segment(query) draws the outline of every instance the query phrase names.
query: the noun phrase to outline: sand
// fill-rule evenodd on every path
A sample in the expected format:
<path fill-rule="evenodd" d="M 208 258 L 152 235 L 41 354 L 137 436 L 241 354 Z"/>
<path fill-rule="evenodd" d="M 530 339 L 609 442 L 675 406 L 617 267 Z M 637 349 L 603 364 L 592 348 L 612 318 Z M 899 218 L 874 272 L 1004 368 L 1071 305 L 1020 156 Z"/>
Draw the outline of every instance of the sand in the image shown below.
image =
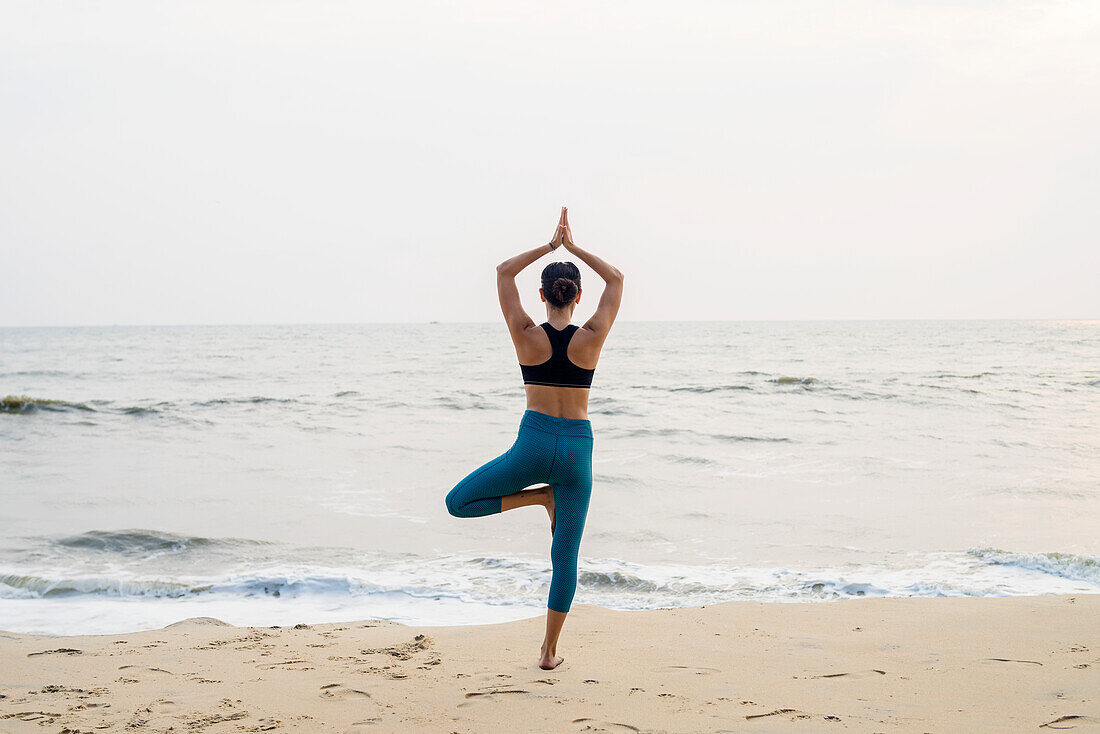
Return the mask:
<path fill-rule="evenodd" d="M 991 732 L 1100 731 L 1100 594 L 1005 598 L 884 598 L 796 604 L 737 602 L 698 608 L 627 612 L 575 604 L 558 647 L 565 664 L 550 672 L 536 667 L 543 618 L 494 625 L 428 628 L 376 621 L 277 628 L 238 628 L 210 619 L 194 619 L 152 632 L 67 638 L 0 633 L 0 730 L 14 732 L 280 732 Z"/>

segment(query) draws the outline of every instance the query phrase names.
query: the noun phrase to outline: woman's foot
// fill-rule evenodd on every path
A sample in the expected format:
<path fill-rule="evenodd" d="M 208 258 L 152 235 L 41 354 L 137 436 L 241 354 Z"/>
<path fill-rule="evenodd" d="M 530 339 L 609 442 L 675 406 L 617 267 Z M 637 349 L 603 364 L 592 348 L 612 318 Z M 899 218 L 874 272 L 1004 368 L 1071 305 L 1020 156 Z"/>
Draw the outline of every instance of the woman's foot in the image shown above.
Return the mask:
<path fill-rule="evenodd" d="M 541 669 L 550 670 L 559 666 L 564 660 L 563 656 L 558 656 L 543 650 L 539 666 Z"/>

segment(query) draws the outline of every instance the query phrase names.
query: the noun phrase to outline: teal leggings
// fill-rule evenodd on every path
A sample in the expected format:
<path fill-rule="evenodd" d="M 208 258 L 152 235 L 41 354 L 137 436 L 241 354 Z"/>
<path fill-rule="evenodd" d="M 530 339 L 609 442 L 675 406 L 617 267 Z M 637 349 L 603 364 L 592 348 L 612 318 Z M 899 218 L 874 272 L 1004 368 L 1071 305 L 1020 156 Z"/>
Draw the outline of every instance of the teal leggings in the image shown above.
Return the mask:
<path fill-rule="evenodd" d="M 470 473 L 447 494 L 446 503 L 449 513 L 458 517 L 479 517 L 501 512 L 502 498 L 532 485 L 545 483 L 553 486 L 555 509 L 555 527 L 551 546 L 552 576 L 548 601 L 548 609 L 564 613 L 569 611 L 576 590 L 579 549 L 592 489 L 592 458 L 593 434 L 588 419 L 567 419 L 527 410 L 521 420 L 517 439 L 508 451 Z"/>

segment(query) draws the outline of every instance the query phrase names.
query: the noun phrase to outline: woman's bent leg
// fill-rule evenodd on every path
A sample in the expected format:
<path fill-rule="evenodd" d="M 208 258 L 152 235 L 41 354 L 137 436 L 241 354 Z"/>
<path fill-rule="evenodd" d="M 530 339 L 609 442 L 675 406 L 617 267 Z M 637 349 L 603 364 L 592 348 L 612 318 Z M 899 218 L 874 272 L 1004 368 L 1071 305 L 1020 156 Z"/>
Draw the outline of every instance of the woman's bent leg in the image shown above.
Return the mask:
<path fill-rule="evenodd" d="M 539 444 L 546 441 L 540 436 L 521 429 L 519 436 L 511 449 L 470 473 L 449 492 L 446 498 L 446 503 L 449 513 L 458 517 L 478 517 L 502 512 L 502 497 L 516 493 L 531 485 L 546 482 L 553 455 L 553 444 L 548 450 Z"/>

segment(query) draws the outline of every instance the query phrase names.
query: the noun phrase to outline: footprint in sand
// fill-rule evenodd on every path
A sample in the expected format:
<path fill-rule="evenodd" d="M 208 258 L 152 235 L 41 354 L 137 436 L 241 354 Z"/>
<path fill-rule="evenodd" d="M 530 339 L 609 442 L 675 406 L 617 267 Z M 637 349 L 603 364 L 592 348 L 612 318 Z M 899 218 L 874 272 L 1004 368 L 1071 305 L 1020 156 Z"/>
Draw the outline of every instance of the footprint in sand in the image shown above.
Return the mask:
<path fill-rule="evenodd" d="M 358 699 L 371 698 L 370 694 L 364 691 L 350 688 L 338 683 L 332 683 L 321 686 L 321 696 L 326 698 L 349 699 Z"/>
<path fill-rule="evenodd" d="M 468 692 L 464 694 L 465 701 L 458 704 L 457 707 L 466 707 L 478 700 L 490 700 L 494 698 L 505 696 L 510 697 L 524 697 L 531 696 L 530 692 L 524 689 L 512 687 L 496 686 Z"/>
<path fill-rule="evenodd" d="M 1053 720 L 1039 725 L 1039 728 L 1062 729 L 1066 730 L 1075 728 L 1081 724 L 1095 724 L 1100 723 L 1100 718 L 1082 715 L 1064 715 Z"/>
<path fill-rule="evenodd" d="M 529 691 L 523 689 L 509 688 L 497 688 L 491 689 L 469 692 L 465 693 L 465 698 L 468 699 L 483 696 L 490 696 L 506 694 L 529 694 Z"/>
<path fill-rule="evenodd" d="M 314 670 L 309 661 L 301 659 L 292 659 L 277 662 L 267 663 L 255 666 L 258 670 L 272 670 L 277 669 L 305 671 L 306 670 Z"/>
<path fill-rule="evenodd" d="M 83 654 L 82 650 L 71 648 L 58 648 L 32 653 L 28 653 L 26 657 L 31 657 L 43 655 L 54 654 L 76 655 Z"/>
<path fill-rule="evenodd" d="M 146 712 L 156 714 L 164 714 L 173 713 L 179 709 L 179 705 L 174 701 L 167 699 L 159 699 L 143 709 Z"/>
<path fill-rule="evenodd" d="M 345 730 L 345 734 L 366 734 L 366 732 L 373 732 L 377 731 L 376 727 L 381 721 L 381 717 L 375 717 L 362 720 L 353 723 Z"/>
<path fill-rule="evenodd" d="M 125 665 L 119 666 L 118 670 L 125 670 L 132 674 L 133 673 L 140 673 L 144 672 L 168 675 L 175 675 L 167 670 L 161 668 L 137 665 Z"/>
<path fill-rule="evenodd" d="M 690 672 L 699 675 L 703 675 L 722 671 L 717 668 L 698 666 L 676 665 L 670 665 L 655 669 L 655 672 Z"/>
<path fill-rule="evenodd" d="M 417 634 L 411 641 L 398 645 L 389 647 L 364 649 L 360 651 L 363 655 L 384 654 L 389 655 L 401 660 L 407 660 L 422 651 L 429 649 L 433 643 L 431 639 L 422 634 Z"/>
<path fill-rule="evenodd" d="M 810 714 L 791 708 L 775 709 L 767 713 L 747 715 L 744 717 L 748 720 L 777 716 L 782 716 L 792 721 L 799 719 L 804 719 L 813 718 Z"/>
<path fill-rule="evenodd" d="M 237 712 L 218 713 L 210 714 L 187 719 L 185 723 L 187 730 L 192 731 L 200 731 L 206 728 L 220 724 L 236 721 L 247 718 L 250 715 L 244 711 L 235 711 Z"/>
<path fill-rule="evenodd" d="M 805 720 L 818 718 L 831 723 L 837 723 L 843 721 L 839 716 L 829 715 L 813 714 L 791 708 L 775 709 L 767 713 L 746 715 L 745 718 L 749 720 L 771 717 L 782 717 L 792 722 L 800 720 Z"/>
<path fill-rule="evenodd" d="M 796 678 L 802 677 L 810 679 L 822 679 L 841 678 L 860 679 L 885 675 L 885 671 L 878 669 L 871 669 L 866 671 L 846 672 L 834 673 L 805 676 L 792 676 Z"/>
<path fill-rule="evenodd" d="M 604 721 L 584 717 L 575 719 L 571 723 L 581 724 L 580 731 L 608 732 L 641 732 L 640 728 L 625 723 Z"/>

